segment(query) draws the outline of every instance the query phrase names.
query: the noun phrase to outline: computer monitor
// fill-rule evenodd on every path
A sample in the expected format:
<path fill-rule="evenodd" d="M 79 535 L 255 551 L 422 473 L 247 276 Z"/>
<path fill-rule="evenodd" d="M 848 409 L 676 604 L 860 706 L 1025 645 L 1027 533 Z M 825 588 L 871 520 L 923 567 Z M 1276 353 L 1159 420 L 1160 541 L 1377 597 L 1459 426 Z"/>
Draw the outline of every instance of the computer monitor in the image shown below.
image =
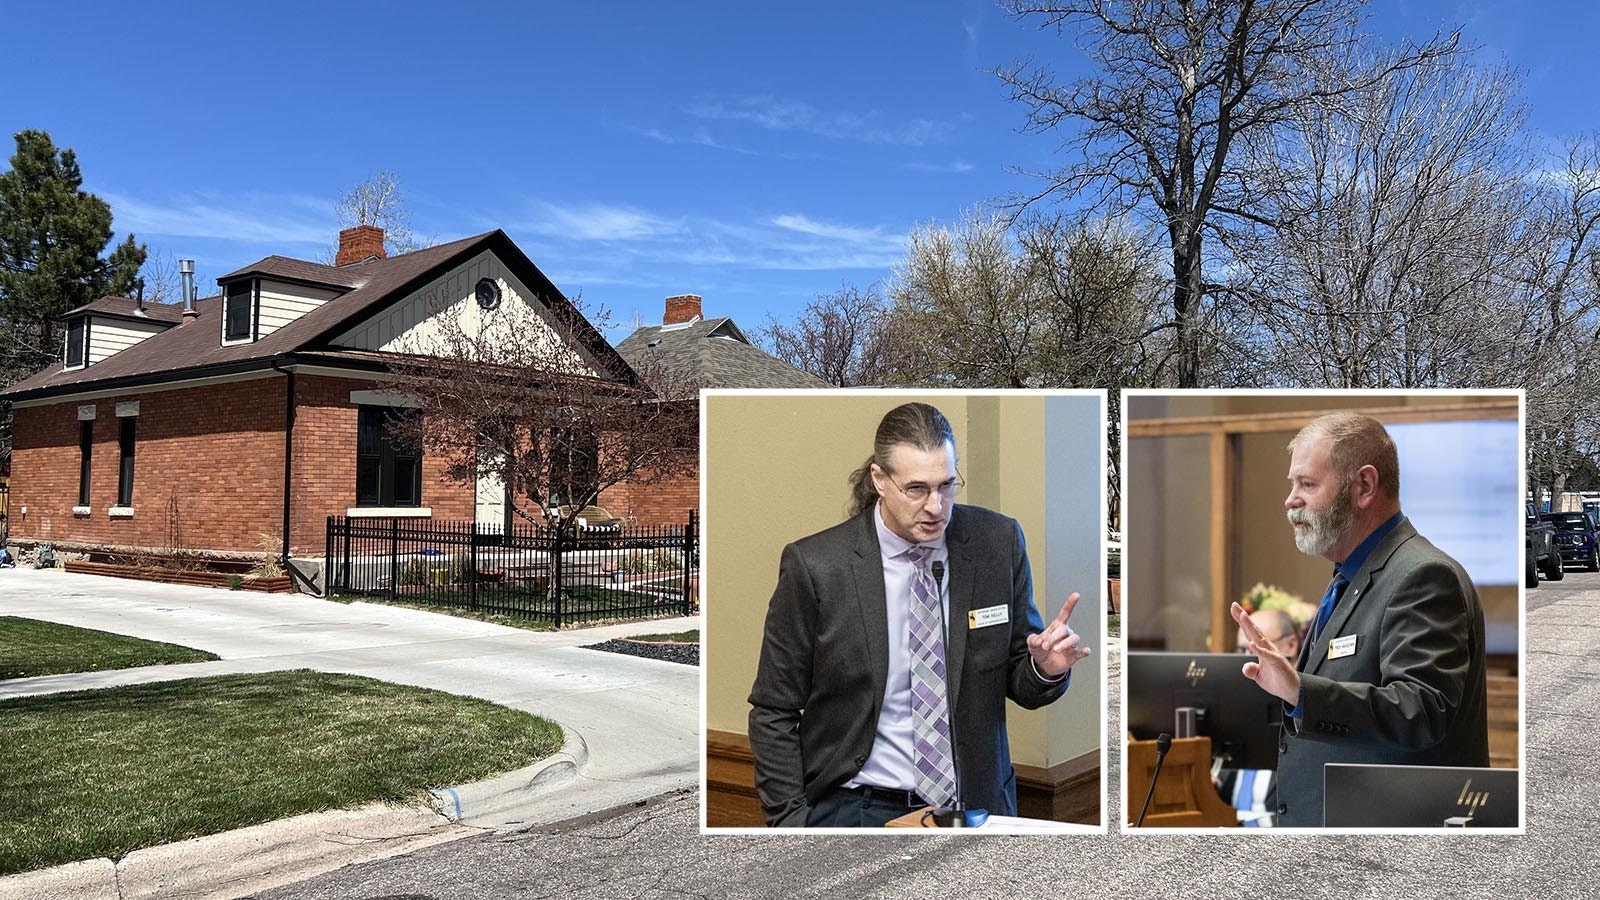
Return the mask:
<path fill-rule="evenodd" d="M 1196 709 L 1195 735 L 1211 738 L 1213 755 L 1222 759 L 1228 768 L 1276 769 L 1282 703 L 1242 674 L 1242 665 L 1254 658 L 1247 654 L 1228 654 L 1131 651 L 1126 654 L 1127 729 L 1136 739 L 1155 739 L 1161 732 L 1182 736 L 1175 724 L 1178 709 Z"/>
<path fill-rule="evenodd" d="M 1324 767 L 1324 825 L 1328 827 L 1379 828 L 1490 827 L 1514 828 L 1519 825 L 1518 769 L 1328 763 Z"/>

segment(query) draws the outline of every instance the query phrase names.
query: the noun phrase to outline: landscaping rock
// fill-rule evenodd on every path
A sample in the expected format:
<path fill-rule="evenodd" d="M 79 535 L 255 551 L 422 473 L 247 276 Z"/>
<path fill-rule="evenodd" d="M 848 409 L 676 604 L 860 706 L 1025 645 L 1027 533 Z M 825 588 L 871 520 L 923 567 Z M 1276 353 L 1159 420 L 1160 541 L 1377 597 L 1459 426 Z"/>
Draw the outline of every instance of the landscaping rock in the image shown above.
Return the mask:
<path fill-rule="evenodd" d="M 689 665 L 699 665 L 699 646 L 695 644 L 687 644 L 622 640 L 611 640 L 596 644 L 585 645 L 587 649 L 592 649 Z"/>

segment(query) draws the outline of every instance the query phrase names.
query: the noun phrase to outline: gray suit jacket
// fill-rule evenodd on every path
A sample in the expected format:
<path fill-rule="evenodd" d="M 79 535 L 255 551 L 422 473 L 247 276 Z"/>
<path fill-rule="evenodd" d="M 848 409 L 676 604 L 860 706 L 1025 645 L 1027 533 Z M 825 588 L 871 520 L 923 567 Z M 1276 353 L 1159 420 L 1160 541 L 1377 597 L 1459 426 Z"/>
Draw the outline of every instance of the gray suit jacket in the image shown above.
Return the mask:
<path fill-rule="evenodd" d="M 1285 717 L 1278 766 L 1279 825 L 1317 827 L 1323 824 L 1323 765 L 1328 762 L 1415 765 L 1488 766 L 1484 620 L 1476 589 L 1460 565 L 1418 534 L 1406 518 L 1379 543 L 1353 578 L 1318 639 L 1303 646 L 1297 665 L 1301 673 L 1303 718 Z M 1355 636 L 1354 653 L 1329 660 L 1329 645 L 1335 638 Z"/>
<path fill-rule="evenodd" d="M 749 740 L 755 763 L 756 788 L 769 826 L 802 826 L 812 803 L 854 776 L 865 762 L 873 744 L 888 675 L 887 604 L 877 534 L 869 510 L 844 523 L 786 546 L 782 554 L 778 582 L 769 606 L 757 675 L 750 695 Z M 1022 531 L 1015 520 L 981 508 L 957 505 L 945 535 L 949 560 L 949 690 L 963 798 L 969 807 L 1015 815 L 1015 785 L 1005 727 L 1005 697 L 1027 708 L 1042 706 L 1063 694 L 1067 681 L 1046 683 L 1032 670 L 1026 637 L 1043 629 L 1031 597 L 1031 578 Z M 968 611 L 1008 603 L 1011 623 L 968 630 Z"/>

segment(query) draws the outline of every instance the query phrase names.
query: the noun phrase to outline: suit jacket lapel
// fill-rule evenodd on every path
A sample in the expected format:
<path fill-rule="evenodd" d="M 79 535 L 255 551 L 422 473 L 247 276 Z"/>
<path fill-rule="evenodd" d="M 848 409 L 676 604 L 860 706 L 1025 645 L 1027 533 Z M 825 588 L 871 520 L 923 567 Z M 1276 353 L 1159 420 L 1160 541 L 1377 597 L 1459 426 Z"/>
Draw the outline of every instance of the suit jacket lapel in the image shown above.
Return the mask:
<path fill-rule="evenodd" d="M 887 682 L 888 646 L 887 606 L 882 557 L 872 517 L 875 513 L 870 509 L 857 519 L 862 526 L 855 544 L 855 557 L 851 562 L 856 601 L 860 613 L 875 687 L 874 696 L 874 715 L 881 704 Z"/>
<path fill-rule="evenodd" d="M 976 583 L 976 572 L 979 562 L 973 554 L 964 526 L 965 518 L 962 506 L 953 509 L 952 519 L 946 531 L 946 547 L 949 560 L 948 631 L 948 644 L 946 656 L 951 708 L 956 708 L 964 669 L 965 652 L 968 630 L 968 613 L 972 606 Z"/>
<path fill-rule="evenodd" d="M 1374 574 L 1382 569 L 1399 546 L 1417 533 L 1407 518 L 1402 518 L 1372 551 L 1352 578 L 1343 596 L 1335 607 L 1317 642 L 1318 646 L 1323 647 L 1334 638 L 1341 635 L 1356 609 L 1369 594 Z M 1327 652 L 1314 647 L 1309 650 L 1312 654 L 1307 671 L 1314 673 L 1327 660 Z"/>

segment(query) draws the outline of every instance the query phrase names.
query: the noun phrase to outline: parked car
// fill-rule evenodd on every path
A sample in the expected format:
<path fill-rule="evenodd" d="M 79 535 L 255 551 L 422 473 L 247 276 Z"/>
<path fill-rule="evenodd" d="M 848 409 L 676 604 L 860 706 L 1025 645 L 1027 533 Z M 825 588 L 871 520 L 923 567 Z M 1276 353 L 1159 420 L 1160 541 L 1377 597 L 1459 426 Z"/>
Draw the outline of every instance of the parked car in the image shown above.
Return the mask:
<path fill-rule="evenodd" d="M 1563 561 L 1583 565 L 1588 572 L 1600 571 L 1600 549 L 1593 520 L 1583 511 L 1562 512 L 1542 515 L 1541 520 L 1553 526 L 1556 533 L 1556 546 Z"/>
<path fill-rule="evenodd" d="M 1564 576 L 1562 559 L 1556 545 L 1556 530 L 1553 524 L 1542 521 L 1536 513 L 1532 502 L 1525 505 L 1525 585 L 1530 588 L 1538 586 L 1538 573 L 1543 573 L 1548 580 L 1561 580 Z"/>

